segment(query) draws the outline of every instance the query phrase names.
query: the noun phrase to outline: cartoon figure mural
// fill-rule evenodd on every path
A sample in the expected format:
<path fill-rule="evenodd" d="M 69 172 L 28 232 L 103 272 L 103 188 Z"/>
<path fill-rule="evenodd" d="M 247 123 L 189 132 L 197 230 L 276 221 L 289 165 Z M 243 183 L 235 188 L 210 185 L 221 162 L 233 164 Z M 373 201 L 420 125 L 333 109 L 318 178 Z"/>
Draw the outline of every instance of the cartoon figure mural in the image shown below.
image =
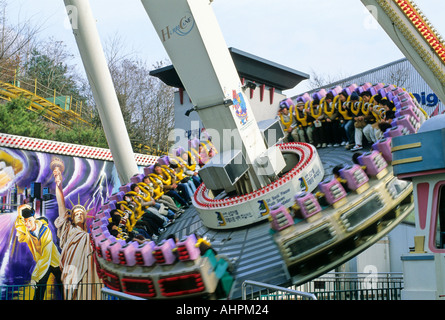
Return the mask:
<path fill-rule="evenodd" d="M 53 240 L 51 231 L 48 227 L 48 221 L 45 217 L 35 218 L 35 212 L 30 205 L 25 204 L 18 207 L 18 215 L 15 224 L 17 238 L 19 242 L 23 242 L 27 244 L 36 264 L 32 272 L 30 285 L 36 285 L 34 300 L 42 300 L 45 294 L 47 281 L 52 273 L 55 278 L 55 288 L 60 292 L 61 286 L 61 272 L 59 266 L 60 254 Z"/>
<path fill-rule="evenodd" d="M 98 299 L 102 285 L 92 259 L 92 252 L 89 233 L 93 218 L 110 195 L 117 191 L 120 185 L 116 169 L 113 162 L 65 155 L 58 155 L 42 152 L 5 147 L 0 147 L 0 177 L 2 177 L 0 187 L 0 287 L 12 289 L 0 290 L 0 300 L 31 299 L 39 300 L 44 299 L 89 300 Z"/>

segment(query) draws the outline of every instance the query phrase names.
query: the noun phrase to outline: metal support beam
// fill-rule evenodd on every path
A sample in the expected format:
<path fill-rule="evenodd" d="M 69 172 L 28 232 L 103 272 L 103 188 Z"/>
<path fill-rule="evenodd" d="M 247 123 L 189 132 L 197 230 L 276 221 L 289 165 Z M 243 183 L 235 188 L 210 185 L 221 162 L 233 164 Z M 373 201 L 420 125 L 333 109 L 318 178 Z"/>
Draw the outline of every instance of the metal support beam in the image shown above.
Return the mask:
<path fill-rule="evenodd" d="M 398 4 L 398 0 L 360 0 L 372 14 L 377 21 L 396 45 L 426 82 L 436 94 L 442 102 L 445 102 L 445 65 L 443 60 L 440 56 L 436 54 L 435 50 L 427 40 L 414 22 L 421 23 L 424 27 L 428 24 L 421 15 L 415 8 L 411 1 L 403 1 L 412 8 L 408 16 Z"/>
<path fill-rule="evenodd" d="M 73 31 L 80 53 L 84 66 L 98 109 L 100 117 L 106 136 L 110 150 L 113 156 L 121 184 L 125 184 L 129 182 L 131 177 L 138 172 L 138 169 L 130 141 L 110 73 L 103 50 L 90 5 L 88 0 L 64 0 L 68 16 L 70 19 Z"/>

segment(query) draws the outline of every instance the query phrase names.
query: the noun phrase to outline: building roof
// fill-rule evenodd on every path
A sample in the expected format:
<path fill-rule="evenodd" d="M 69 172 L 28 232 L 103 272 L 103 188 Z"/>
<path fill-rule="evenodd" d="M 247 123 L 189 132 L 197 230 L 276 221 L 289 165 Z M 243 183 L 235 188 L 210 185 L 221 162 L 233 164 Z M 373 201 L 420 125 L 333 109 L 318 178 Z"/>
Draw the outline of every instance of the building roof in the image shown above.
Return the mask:
<path fill-rule="evenodd" d="M 236 68 L 240 77 L 248 80 L 281 90 L 285 90 L 292 89 L 302 81 L 309 79 L 309 75 L 304 73 L 270 61 L 234 48 L 228 48 L 234 62 Z M 178 88 L 184 88 L 184 87 L 173 65 L 171 65 L 150 71 L 150 75 L 157 77 L 167 85 Z"/>

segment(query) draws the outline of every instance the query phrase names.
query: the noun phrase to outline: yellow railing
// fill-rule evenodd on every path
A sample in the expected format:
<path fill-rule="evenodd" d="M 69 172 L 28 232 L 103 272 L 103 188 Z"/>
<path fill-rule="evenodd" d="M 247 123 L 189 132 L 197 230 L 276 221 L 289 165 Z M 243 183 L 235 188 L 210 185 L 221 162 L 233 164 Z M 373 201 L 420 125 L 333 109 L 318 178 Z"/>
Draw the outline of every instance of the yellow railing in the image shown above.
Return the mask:
<path fill-rule="evenodd" d="M 87 124 L 91 124 L 92 115 L 85 110 L 83 102 L 75 99 L 70 95 L 65 95 L 41 84 L 35 79 L 31 79 L 24 76 L 18 75 L 16 71 L 3 68 L 0 69 L 0 98 L 9 101 L 18 97 L 22 97 L 30 101 L 29 109 L 37 112 L 41 112 L 44 117 L 64 127 L 71 127 L 74 122 L 82 122 Z"/>
<path fill-rule="evenodd" d="M 16 71 L 4 68 L 0 68 L 0 99 L 10 101 L 15 98 L 22 97 L 30 101 L 29 110 L 41 113 L 43 117 L 65 128 L 71 128 L 75 122 L 82 122 L 92 126 L 92 114 L 88 113 L 82 101 L 75 100 L 71 95 L 64 95 L 39 83 L 36 79 L 30 79 L 23 76 L 19 76 Z M 151 154 L 163 155 L 167 154 L 166 152 L 140 143 L 137 147 L 140 153 Z"/>

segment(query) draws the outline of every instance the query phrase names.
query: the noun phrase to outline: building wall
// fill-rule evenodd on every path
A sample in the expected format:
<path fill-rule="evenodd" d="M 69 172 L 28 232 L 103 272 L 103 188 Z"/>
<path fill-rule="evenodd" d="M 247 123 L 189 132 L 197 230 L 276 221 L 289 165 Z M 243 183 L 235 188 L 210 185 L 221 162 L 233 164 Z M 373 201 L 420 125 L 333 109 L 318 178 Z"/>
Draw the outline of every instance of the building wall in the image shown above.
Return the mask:
<path fill-rule="evenodd" d="M 191 112 L 188 117 L 185 114 L 189 109 L 194 108 L 186 91 L 183 92 L 181 97 L 181 93 L 178 89 L 174 94 L 175 114 L 176 141 L 180 146 L 187 147 L 184 144 L 188 138 L 199 137 L 199 133 L 203 126 L 202 122 L 200 120 L 197 112 Z M 277 114 L 280 101 L 281 101 L 287 97 L 282 92 L 265 87 L 263 91 L 259 85 L 253 92 L 252 97 L 250 93 L 250 89 L 246 89 L 245 93 L 254 113 L 255 118 L 257 122 L 264 120 L 275 118 Z"/>
<path fill-rule="evenodd" d="M 382 66 L 341 80 L 324 86 L 323 88 L 330 88 L 337 85 L 344 86 L 354 83 L 359 85 L 366 82 L 375 83 L 380 83 L 393 84 L 399 87 L 405 88 L 409 92 L 413 93 L 413 94 L 422 106 L 425 111 L 430 115 L 435 113 L 440 114 L 445 112 L 445 105 L 440 101 L 436 95 L 408 60 L 404 58 Z M 312 93 L 317 91 L 322 88 L 318 88 L 311 91 L 308 93 Z"/>

